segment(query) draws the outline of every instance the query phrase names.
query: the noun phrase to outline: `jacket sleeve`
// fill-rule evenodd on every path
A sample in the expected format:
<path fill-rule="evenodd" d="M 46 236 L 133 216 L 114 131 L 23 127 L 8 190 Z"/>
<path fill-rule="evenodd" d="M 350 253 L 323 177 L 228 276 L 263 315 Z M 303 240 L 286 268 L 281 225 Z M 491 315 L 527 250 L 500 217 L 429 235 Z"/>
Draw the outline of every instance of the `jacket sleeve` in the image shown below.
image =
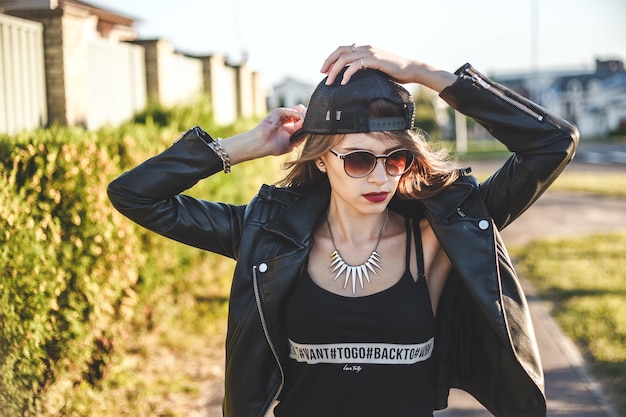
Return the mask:
<path fill-rule="evenodd" d="M 490 80 L 467 63 L 454 73 L 459 76 L 456 82 L 442 91 L 440 97 L 458 111 L 472 118 L 503 144 L 513 153 L 503 166 L 480 185 L 481 195 L 498 228 L 502 229 L 520 215 L 535 202 L 557 177 L 573 157 L 579 138 L 578 130 L 574 125 L 551 113 L 509 89 Z"/>
<path fill-rule="evenodd" d="M 183 134 L 172 146 L 115 179 L 108 185 L 107 192 L 110 200 L 115 208 L 124 215 L 145 228 L 182 243 L 233 258 L 237 256 L 245 207 L 205 201 L 181 194 L 202 179 L 221 171 L 222 161 L 207 144 L 206 140 L 212 140 L 200 127 L 194 127 Z"/>

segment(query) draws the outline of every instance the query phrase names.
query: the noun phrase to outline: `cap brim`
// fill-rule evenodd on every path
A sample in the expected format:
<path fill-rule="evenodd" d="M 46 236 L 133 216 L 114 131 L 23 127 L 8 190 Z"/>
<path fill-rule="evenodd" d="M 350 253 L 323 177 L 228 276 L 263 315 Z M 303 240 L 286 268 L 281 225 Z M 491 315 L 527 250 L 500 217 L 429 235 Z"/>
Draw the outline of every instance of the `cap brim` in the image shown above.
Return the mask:
<path fill-rule="evenodd" d="M 295 143 L 295 142 L 299 142 L 306 133 L 303 127 L 292 134 L 290 138 L 290 142 Z"/>

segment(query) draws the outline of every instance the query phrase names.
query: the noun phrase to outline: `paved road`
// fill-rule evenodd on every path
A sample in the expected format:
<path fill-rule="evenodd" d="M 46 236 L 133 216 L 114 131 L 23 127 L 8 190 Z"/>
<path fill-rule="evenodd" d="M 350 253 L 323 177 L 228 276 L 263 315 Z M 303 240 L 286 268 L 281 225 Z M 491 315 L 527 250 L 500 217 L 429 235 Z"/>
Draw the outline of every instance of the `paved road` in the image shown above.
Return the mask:
<path fill-rule="evenodd" d="M 576 161 L 592 164 L 626 164 L 626 144 L 613 143 L 607 144 L 601 144 L 581 142 L 577 150 Z"/>

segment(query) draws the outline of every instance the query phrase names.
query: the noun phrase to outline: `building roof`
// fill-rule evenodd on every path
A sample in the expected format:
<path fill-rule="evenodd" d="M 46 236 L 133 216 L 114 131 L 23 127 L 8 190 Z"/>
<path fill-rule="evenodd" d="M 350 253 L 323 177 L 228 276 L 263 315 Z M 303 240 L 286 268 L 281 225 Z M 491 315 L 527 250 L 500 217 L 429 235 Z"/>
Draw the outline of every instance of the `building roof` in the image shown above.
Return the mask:
<path fill-rule="evenodd" d="M 90 13 L 96 16 L 101 20 L 119 25 L 131 27 L 139 19 L 125 14 L 90 3 L 78 0 L 60 0 L 59 6 L 61 7 L 65 4 L 70 4 L 87 9 Z"/>
<path fill-rule="evenodd" d="M 583 89 L 587 89 L 590 82 L 596 80 L 606 80 L 611 78 L 618 74 L 626 74 L 623 62 L 618 60 L 607 60 L 609 61 L 596 60 L 596 67 L 594 72 L 560 76 L 555 81 L 555 86 L 558 90 L 563 91 L 567 90 L 571 81 L 575 80 L 579 81 Z"/>

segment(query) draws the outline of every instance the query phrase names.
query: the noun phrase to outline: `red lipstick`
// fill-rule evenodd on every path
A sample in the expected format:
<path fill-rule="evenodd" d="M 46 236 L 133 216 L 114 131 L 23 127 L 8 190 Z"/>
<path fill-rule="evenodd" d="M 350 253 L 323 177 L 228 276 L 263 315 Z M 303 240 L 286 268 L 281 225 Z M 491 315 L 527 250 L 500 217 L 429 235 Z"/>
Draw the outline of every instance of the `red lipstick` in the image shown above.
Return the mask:
<path fill-rule="evenodd" d="M 375 192 L 377 193 L 372 193 L 364 194 L 363 197 L 369 201 L 374 203 L 378 203 L 386 200 L 389 193 L 387 192 Z"/>

